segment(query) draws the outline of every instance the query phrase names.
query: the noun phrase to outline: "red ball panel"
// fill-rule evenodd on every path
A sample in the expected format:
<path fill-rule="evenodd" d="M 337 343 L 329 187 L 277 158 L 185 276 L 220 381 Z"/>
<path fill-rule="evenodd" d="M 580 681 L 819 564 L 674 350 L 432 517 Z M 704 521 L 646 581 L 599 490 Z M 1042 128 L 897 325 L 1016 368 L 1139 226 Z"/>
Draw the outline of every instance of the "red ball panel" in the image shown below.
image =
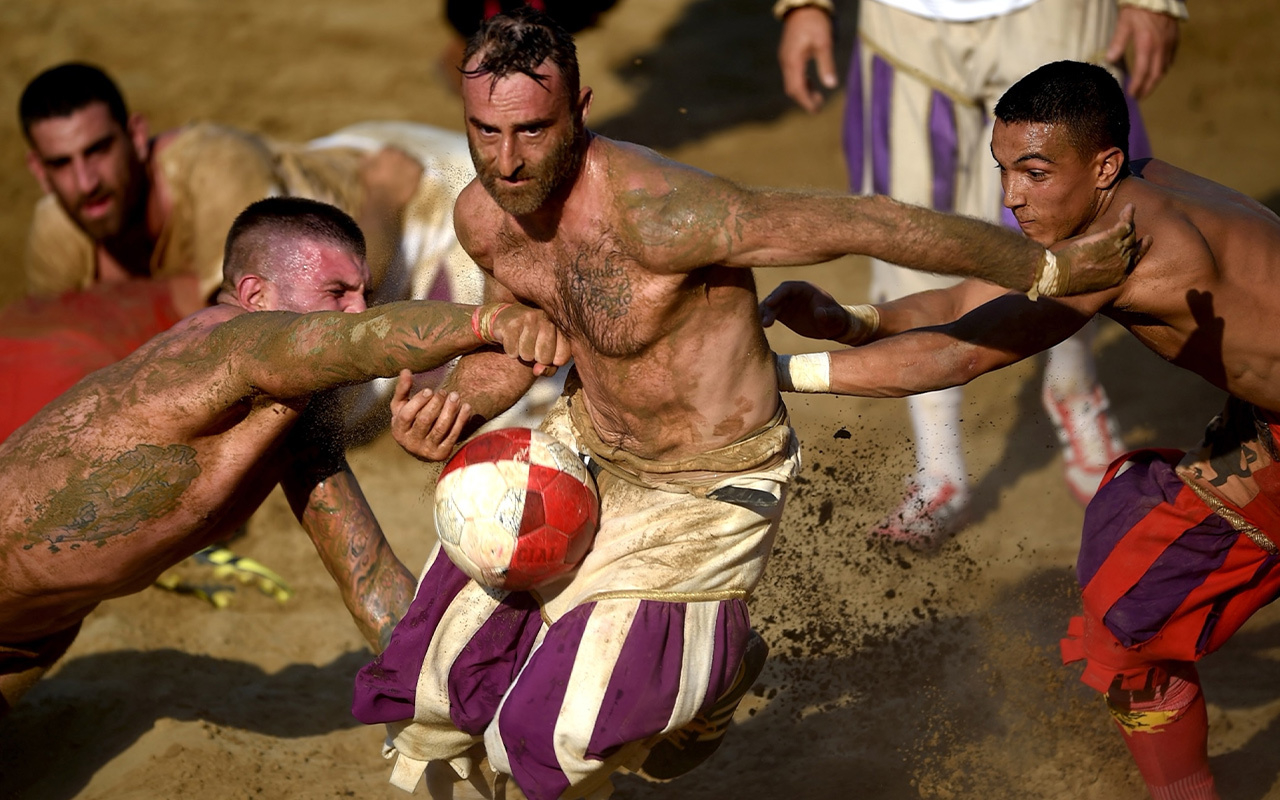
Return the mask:
<path fill-rule="evenodd" d="M 470 464 L 508 460 L 529 462 L 529 446 L 531 431 L 527 428 L 505 428 L 484 433 L 469 441 L 452 456 L 441 472 L 442 476 L 454 470 Z"/>

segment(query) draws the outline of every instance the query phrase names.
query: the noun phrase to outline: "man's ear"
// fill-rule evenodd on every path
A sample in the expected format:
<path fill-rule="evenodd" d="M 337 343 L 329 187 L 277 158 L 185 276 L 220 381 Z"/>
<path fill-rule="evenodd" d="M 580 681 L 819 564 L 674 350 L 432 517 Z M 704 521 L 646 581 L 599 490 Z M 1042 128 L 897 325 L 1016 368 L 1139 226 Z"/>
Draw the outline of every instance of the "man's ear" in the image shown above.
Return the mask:
<path fill-rule="evenodd" d="M 1096 176 L 1095 187 L 1099 189 L 1106 189 L 1112 187 L 1119 178 L 1125 162 L 1125 155 L 1119 147 L 1112 147 L 1099 153 L 1095 159 L 1096 169 Z"/>
<path fill-rule="evenodd" d="M 136 113 L 131 114 L 128 121 L 127 132 L 140 160 L 144 162 L 149 158 L 151 145 L 150 138 L 149 123 L 142 113 Z"/>
<path fill-rule="evenodd" d="M 27 168 L 36 180 L 45 194 L 52 193 L 52 187 L 40 156 L 34 149 L 27 151 L 25 159 Z"/>
<path fill-rule="evenodd" d="M 250 311 L 270 310 L 270 293 L 269 282 L 264 278 L 255 274 L 245 274 L 236 282 L 236 294 L 240 305 Z"/>
<path fill-rule="evenodd" d="M 591 87 L 583 87 L 580 91 L 578 102 L 577 111 L 579 118 L 581 124 L 585 125 L 590 107 L 593 97 L 593 93 Z"/>

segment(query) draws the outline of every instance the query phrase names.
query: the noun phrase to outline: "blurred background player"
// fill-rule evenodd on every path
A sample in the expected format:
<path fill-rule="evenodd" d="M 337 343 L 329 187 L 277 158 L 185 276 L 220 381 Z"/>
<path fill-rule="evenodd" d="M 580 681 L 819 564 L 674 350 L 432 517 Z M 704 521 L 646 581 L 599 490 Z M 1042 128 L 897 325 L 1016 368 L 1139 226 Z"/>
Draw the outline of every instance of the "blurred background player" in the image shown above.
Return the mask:
<path fill-rule="evenodd" d="M 994 104 L 1007 87 L 1041 64 L 1063 59 L 1093 62 L 1129 76 L 1128 88 L 1133 99 L 1148 96 L 1172 64 L 1186 7 L 1181 0 L 864 0 L 858 4 L 857 37 L 848 73 L 844 141 L 851 190 L 884 194 L 909 202 L 1017 226 L 1000 204 L 999 175 L 988 152 Z M 872 536 L 929 548 L 965 525 L 970 494 L 961 441 L 960 417 L 961 389 L 956 387 L 907 399 L 915 442 L 916 469 L 901 505 L 871 529 Z M 1104 389 L 1097 380 L 1092 350 L 1093 324 L 1048 352 L 1041 395 L 1062 447 L 1066 482 L 1077 501 L 1088 502 L 1110 462 L 1124 450 Z M 809 112 L 817 111 L 837 81 L 833 56 L 833 0 L 778 0 L 773 11 L 784 23 L 778 55 L 786 93 Z M 877 304 L 919 291 L 951 285 L 955 280 L 908 270 L 872 258 L 870 301 Z M 1133 101 L 1130 149 L 1133 158 L 1150 157 L 1150 146 Z M 811 86 L 807 72 L 812 61 L 820 87 Z"/>

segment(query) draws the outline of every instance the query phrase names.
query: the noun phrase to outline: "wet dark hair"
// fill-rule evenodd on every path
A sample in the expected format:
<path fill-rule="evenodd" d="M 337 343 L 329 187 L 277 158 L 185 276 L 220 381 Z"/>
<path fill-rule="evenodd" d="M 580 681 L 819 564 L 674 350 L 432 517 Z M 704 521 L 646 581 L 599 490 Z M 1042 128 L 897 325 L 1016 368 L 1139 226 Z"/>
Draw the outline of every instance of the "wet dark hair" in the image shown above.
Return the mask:
<path fill-rule="evenodd" d="M 485 19 L 495 14 L 513 10 L 521 6 L 530 5 L 543 10 L 570 32 L 575 33 L 595 25 L 600 15 L 615 6 L 617 0 L 502 0 L 479 2 L 475 0 L 445 0 L 446 18 L 452 27 L 465 38 L 470 38 L 478 29 Z M 495 13 L 489 10 L 494 4 L 499 8 Z"/>
<path fill-rule="evenodd" d="M 244 274 L 271 270 L 273 261 L 279 256 L 282 246 L 301 240 L 323 243 L 346 249 L 362 259 L 366 256 L 366 245 L 363 233 L 353 218 L 335 206 L 308 199 L 293 197 L 270 197 L 251 204 L 236 217 L 226 237 L 223 264 L 224 286 L 231 286 Z"/>
<path fill-rule="evenodd" d="M 995 117 L 1005 123 L 1037 123 L 1058 125 L 1064 129 L 1072 146 L 1081 154 L 1089 157 L 1115 146 L 1123 152 L 1125 162 L 1120 173 L 1122 177 L 1130 173 L 1128 145 L 1130 126 L 1128 104 L 1119 83 L 1105 68 L 1092 64 L 1070 61 L 1058 61 L 1038 68 L 1021 79 L 1006 91 L 995 106 Z"/>
<path fill-rule="evenodd" d="M 67 117 L 97 101 L 106 105 L 112 118 L 123 128 L 127 128 L 128 112 L 124 99 L 115 83 L 102 69 L 86 63 L 68 62 L 45 70 L 30 81 L 22 93 L 19 103 L 19 115 L 24 135 L 30 144 L 30 130 L 35 123 L 52 118 Z"/>
<path fill-rule="evenodd" d="M 571 103 L 576 103 L 580 85 L 576 48 L 573 38 L 554 18 L 529 6 L 523 6 L 487 19 L 468 42 L 462 60 L 464 66 L 480 53 L 480 63 L 472 70 L 461 70 L 466 77 L 491 76 L 493 81 L 518 73 L 526 75 L 545 87 L 551 76 L 536 70 L 548 59 L 559 70 L 568 90 Z"/>

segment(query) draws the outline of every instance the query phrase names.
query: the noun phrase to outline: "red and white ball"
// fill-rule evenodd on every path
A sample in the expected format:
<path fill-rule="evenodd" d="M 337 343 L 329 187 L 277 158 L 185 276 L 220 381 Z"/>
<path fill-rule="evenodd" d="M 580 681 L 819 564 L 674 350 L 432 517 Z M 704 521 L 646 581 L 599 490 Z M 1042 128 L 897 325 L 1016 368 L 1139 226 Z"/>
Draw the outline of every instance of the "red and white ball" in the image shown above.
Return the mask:
<path fill-rule="evenodd" d="M 445 553 L 464 573 L 481 584 L 498 589 L 517 590 L 531 589 L 573 570 L 590 549 L 599 520 L 599 503 L 596 485 L 582 460 L 567 446 L 543 431 L 525 428 L 504 428 L 481 434 L 465 444 L 445 465 L 435 489 L 435 515 L 437 534 Z"/>

